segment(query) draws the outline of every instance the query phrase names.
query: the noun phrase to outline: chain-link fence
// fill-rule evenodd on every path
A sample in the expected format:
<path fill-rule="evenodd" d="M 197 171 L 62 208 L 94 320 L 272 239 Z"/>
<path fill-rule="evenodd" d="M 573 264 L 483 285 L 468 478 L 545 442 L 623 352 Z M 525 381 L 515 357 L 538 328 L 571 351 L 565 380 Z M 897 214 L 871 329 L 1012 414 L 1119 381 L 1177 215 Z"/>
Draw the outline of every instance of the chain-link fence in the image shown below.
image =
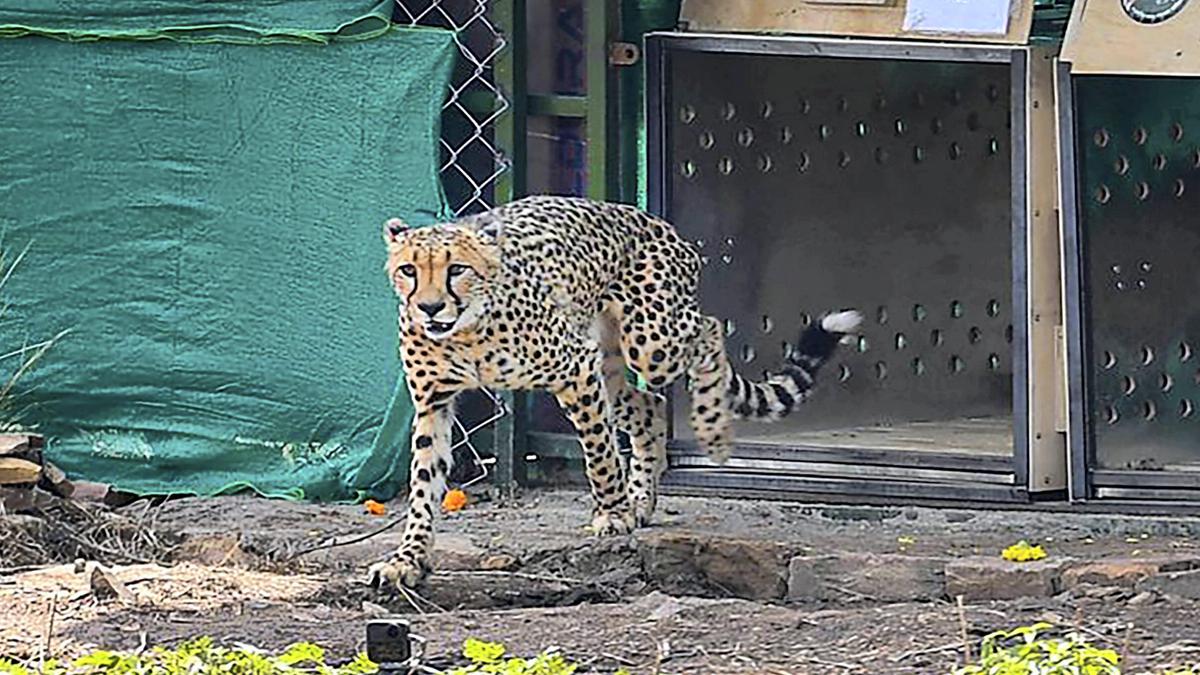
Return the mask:
<path fill-rule="evenodd" d="M 449 203 L 457 216 L 485 210 L 496 204 L 495 184 L 508 168 L 507 158 L 495 143 L 495 122 L 509 107 L 507 94 L 501 91 L 495 80 L 495 62 L 509 42 L 490 16 L 491 0 L 397 0 L 393 18 L 398 25 L 435 27 L 453 30 L 460 54 L 443 109 L 440 172 Z M 481 434 L 509 412 L 496 394 L 487 390 L 465 397 L 458 410 L 455 422 L 453 448 L 456 455 L 456 469 L 452 480 L 464 487 L 485 480 L 489 475 L 488 467 L 496 462 L 492 448 L 480 442 L 487 437 Z"/>
<path fill-rule="evenodd" d="M 508 168 L 505 156 L 495 144 L 495 122 L 509 107 L 507 95 L 497 86 L 494 75 L 496 60 L 508 45 L 506 37 L 493 21 L 490 14 L 491 0 L 396 0 L 395 21 L 402 25 L 437 27 L 453 30 L 461 57 L 456 68 L 444 108 L 441 144 L 443 185 L 455 213 L 461 215 L 483 210 L 495 204 L 495 184 Z"/>

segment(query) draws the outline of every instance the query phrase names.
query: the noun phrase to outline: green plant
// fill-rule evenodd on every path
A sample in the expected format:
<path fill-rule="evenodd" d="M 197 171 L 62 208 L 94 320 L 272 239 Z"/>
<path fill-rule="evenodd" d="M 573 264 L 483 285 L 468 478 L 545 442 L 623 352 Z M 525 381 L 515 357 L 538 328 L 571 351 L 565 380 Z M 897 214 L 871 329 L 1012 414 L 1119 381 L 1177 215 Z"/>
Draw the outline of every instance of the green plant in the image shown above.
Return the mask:
<path fill-rule="evenodd" d="M 0 675 L 370 675 L 379 671 L 379 667 L 360 653 L 348 664 L 336 667 L 326 665 L 324 649 L 307 642 L 294 644 L 278 655 L 267 654 L 250 648 L 227 648 L 214 645 L 210 637 L 201 637 L 183 643 L 172 649 L 157 647 L 142 653 L 129 653 L 99 650 L 87 654 L 67 663 L 49 661 L 37 669 L 0 658 Z"/>
<path fill-rule="evenodd" d="M 462 655 L 471 661 L 470 665 L 450 671 L 445 675 L 572 675 L 580 666 L 569 662 L 559 654 L 548 651 L 543 651 L 531 660 L 518 657 L 506 657 L 507 651 L 505 645 L 468 638 L 463 644 Z"/>
<path fill-rule="evenodd" d="M 1114 650 L 1097 648 L 1082 640 L 1078 634 L 1070 633 L 1063 638 L 1042 636 L 1043 632 L 1054 627 L 1044 622 L 989 634 L 982 641 L 980 663 L 965 665 L 953 671 L 953 675 L 1120 675 L 1120 657 Z"/>
<path fill-rule="evenodd" d="M 30 371 L 51 347 L 71 331 L 64 330 L 52 337 L 32 344 L 26 342 L 19 347 L 10 348 L 0 355 L 0 369 L 7 369 L 9 375 L 0 384 L 0 430 L 14 430 L 19 428 L 24 411 L 18 405 L 22 398 L 16 394 L 15 389 L 20 379 Z M 28 252 L 28 246 L 14 258 L 10 258 L 8 250 L 0 239 L 0 293 L 2 293 L 18 267 Z M 0 329 L 6 329 L 19 320 L 10 317 L 11 305 L 6 296 L 0 303 Z"/>

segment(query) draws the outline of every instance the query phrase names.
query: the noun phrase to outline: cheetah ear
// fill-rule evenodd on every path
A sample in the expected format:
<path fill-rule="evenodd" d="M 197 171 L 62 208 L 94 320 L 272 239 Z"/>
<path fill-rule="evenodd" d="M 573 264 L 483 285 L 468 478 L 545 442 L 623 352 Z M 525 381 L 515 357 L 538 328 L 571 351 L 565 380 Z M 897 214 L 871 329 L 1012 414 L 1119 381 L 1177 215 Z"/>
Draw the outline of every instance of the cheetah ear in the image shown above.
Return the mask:
<path fill-rule="evenodd" d="M 400 235 L 408 229 L 408 225 L 398 218 L 391 218 L 383 225 L 383 236 L 386 243 L 394 243 Z"/>
<path fill-rule="evenodd" d="M 498 241 L 503 234 L 504 225 L 502 220 L 488 214 L 484 214 L 475 220 L 475 231 L 477 235 L 486 240 L 493 242 Z"/>

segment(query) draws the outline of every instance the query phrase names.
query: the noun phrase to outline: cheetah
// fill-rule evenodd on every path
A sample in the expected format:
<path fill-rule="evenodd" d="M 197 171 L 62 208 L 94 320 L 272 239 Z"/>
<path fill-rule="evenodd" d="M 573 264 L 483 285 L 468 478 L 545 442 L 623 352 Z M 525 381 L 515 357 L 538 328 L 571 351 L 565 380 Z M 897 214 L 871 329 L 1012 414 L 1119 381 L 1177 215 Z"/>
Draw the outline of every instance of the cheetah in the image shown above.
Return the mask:
<path fill-rule="evenodd" d="M 736 373 L 727 359 L 721 322 L 700 311 L 696 297 L 702 258 L 666 221 L 631 206 L 571 197 L 531 196 L 456 221 L 415 229 L 398 219 L 387 220 L 382 230 L 387 249 L 386 273 L 399 299 L 400 354 L 415 413 L 411 439 L 410 493 L 402 544 L 388 560 L 373 564 L 369 571 L 371 583 L 415 587 L 428 572 L 435 507 L 441 502 L 451 465 L 451 430 L 454 399 L 463 391 L 482 387 L 549 391 L 578 432 L 593 500 L 592 529 L 596 535 L 624 534 L 648 522 L 655 508 L 658 480 L 666 465 L 666 389 L 686 374 L 692 401 L 689 419 L 697 442 L 716 462 L 724 462 L 732 448 L 734 419 L 775 420 L 787 415 L 810 394 L 819 367 L 861 323 L 858 311 L 831 312 L 805 329 L 780 370 L 755 383 Z M 621 464 L 615 431 L 625 431 L 632 447 L 628 468 Z M 645 390 L 626 383 L 626 367 L 649 384 Z"/>

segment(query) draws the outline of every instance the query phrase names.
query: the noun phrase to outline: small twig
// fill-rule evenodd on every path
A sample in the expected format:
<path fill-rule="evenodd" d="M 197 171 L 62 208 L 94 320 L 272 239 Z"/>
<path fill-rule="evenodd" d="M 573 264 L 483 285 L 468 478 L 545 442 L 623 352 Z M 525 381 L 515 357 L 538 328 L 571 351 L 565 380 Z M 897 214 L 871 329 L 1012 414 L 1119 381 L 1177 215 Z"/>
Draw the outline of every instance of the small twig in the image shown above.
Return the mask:
<path fill-rule="evenodd" d="M 66 528 L 62 528 L 61 533 L 81 545 L 121 558 L 138 563 L 148 564 L 153 561 L 135 555 L 123 553 L 98 542 L 90 542 L 76 535 Z"/>
<path fill-rule="evenodd" d="M 244 538 L 244 533 L 239 533 L 236 539 L 222 558 L 217 565 L 217 567 L 222 567 L 226 565 L 240 549 Z"/>
<path fill-rule="evenodd" d="M 285 562 L 317 551 L 339 547 L 361 542 L 367 540 L 391 529 L 404 521 L 404 517 L 396 517 L 389 523 L 365 534 L 342 541 L 336 540 L 319 544 L 315 546 L 297 551 L 284 559 Z"/>
<path fill-rule="evenodd" d="M 972 611 L 976 613 L 989 614 L 1003 619 L 1008 620 L 1008 615 L 1005 613 L 998 610 L 982 607 L 973 607 Z"/>
<path fill-rule="evenodd" d="M 136 528 L 141 529 L 145 520 L 155 502 L 151 499 L 147 499 L 145 505 L 136 521 L 135 526 Z"/>
<path fill-rule="evenodd" d="M 49 566 L 49 564 L 32 564 L 6 568 L 0 568 L 0 575 L 7 575 L 18 574 L 45 568 Z"/>
<path fill-rule="evenodd" d="M 626 666 L 634 666 L 638 665 L 636 662 L 617 655 L 605 652 L 600 652 L 599 657 L 611 660 Z"/>
<path fill-rule="evenodd" d="M 898 663 L 912 657 L 948 651 L 957 651 L 963 646 L 961 640 L 956 642 L 945 644 L 939 646 L 907 651 L 900 654 L 889 659 L 892 663 Z"/>
<path fill-rule="evenodd" d="M 414 590 L 405 587 L 397 584 L 396 588 L 405 598 L 413 608 L 423 615 L 428 613 L 419 606 L 416 600 L 419 600 L 440 613 L 447 613 L 448 610 L 422 596 Z"/>
<path fill-rule="evenodd" d="M 825 586 L 857 599 L 871 601 L 876 601 L 877 599 L 870 595 L 858 592 L 848 588 L 831 584 L 825 584 Z"/>
<path fill-rule="evenodd" d="M 57 610 L 57 592 L 49 600 L 49 608 L 47 625 L 43 642 L 41 656 L 39 660 L 40 667 L 44 669 L 46 659 L 51 655 L 54 624 Z"/>
<path fill-rule="evenodd" d="M 830 661 L 811 656 L 802 656 L 801 658 L 814 664 L 839 668 L 847 670 L 856 670 L 860 668 L 860 665 L 846 663 L 842 662 Z"/>
<path fill-rule="evenodd" d="M 968 636 L 968 627 L 965 610 L 964 599 L 963 595 L 957 595 L 956 599 L 962 644 L 964 656 L 964 665 L 973 662 L 971 646 Z"/>
<path fill-rule="evenodd" d="M 1073 628 L 1078 632 L 1087 634 L 1099 640 L 1106 642 L 1111 642 L 1112 638 L 1096 630 L 1087 627 L 1081 624 L 1078 624 Z"/>
<path fill-rule="evenodd" d="M 1130 659 L 1130 651 L 1132 632 L 1134 625 L 1132 621 L 1126 627 L 1123 643 L 1120 653 L 1122 658 L 1122 667 L 1127 667 Z"/>
<path fill-rule="evenodd" d="M 653 662 L 653 675 L 660 675 L 662 665 L 666 656 L 666 649 L 669 649 L 669 642 L 664 640 L 660 641 L 656 641 L 655 648 L 655 658 Z"/>
<path fill-rule="evenodd" d="M 414 593 L 401 585 L 397 585 L 396 588 L 413 609 L 423 616 L 426 612 L 417 604 L 413 598 Z"/>
<path fill-rule="evenodd" d="M 581 585 L 589 582 L 567 577 L 560 577 L 552 575 L 527 573 L 501 570 L 452 570 L 432 573 L 432 577 L 475 576 L 498 576 L 566 584 L 571 585 Z"/>

